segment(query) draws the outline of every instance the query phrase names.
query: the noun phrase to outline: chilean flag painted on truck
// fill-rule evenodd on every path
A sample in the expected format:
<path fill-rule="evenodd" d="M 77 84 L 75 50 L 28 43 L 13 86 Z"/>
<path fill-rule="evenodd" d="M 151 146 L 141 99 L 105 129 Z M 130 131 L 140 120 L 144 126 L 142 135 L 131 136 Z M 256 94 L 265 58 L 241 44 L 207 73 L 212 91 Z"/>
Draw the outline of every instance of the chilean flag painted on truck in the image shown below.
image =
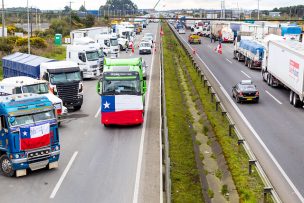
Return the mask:
<path fill-rule="evenodd" d="M 50 125 L 49 123 L 41 125 L 28 127 L 20 127 L 20 146 L 21 150 L 27 150 L 34 149 L 47 146 L 50 144 Z"/>
<path fill-rule="evenodd" d="M 101 99 L 101 121 L 104 125 L 105 124 L 128 125 L 139 124 L 143 123 L 143 113 L 144 109 L 143 104 L 143 99 L 142 95 L 138 96 L 139 95 L 111 95 L 109 96 L 102 96 Z"/>

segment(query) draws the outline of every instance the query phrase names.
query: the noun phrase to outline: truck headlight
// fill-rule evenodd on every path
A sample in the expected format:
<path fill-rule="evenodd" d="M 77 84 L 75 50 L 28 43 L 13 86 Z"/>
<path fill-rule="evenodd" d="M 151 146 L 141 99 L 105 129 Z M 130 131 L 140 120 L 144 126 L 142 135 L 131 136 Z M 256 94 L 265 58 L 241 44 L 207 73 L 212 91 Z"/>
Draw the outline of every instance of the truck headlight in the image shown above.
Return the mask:
<path fill-rule="evenodd" d="M 19 154 L 15 154 L 15 158 L 18 159 L 20 157 Z"/>
<path fill-rule="evenodd" d="M 59 146 L 56 146 L 55 149 L 57 152 L 59 150 Z"/>

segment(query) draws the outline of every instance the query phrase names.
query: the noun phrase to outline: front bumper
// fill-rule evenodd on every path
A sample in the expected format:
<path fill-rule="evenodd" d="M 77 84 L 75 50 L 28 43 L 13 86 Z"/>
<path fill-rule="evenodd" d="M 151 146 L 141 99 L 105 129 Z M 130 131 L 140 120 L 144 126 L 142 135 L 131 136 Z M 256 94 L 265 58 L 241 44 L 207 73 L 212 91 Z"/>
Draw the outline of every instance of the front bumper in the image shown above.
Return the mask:
<path fill-rule="evenodd" d="M 63 100 L 64 107 L 65 105 L 68 109 L 69 108 L 77 106 L 81 106 L 83 103 L 83 95 L 79 94 L 77 99 L 76 99 L 72 101 L 65 101 Z"/>
<path fill-rule="evenodd" d="M 101 115 L 101 123 L 107 125 L 123 125 L 121 126 L 135 125 L 143 123 L 144 119 L 143 118 L 143 110 L 138 110 L 134 111 L 130 110 L 132 111 L 125 111 L 109 113 L 102 112 Z"/>

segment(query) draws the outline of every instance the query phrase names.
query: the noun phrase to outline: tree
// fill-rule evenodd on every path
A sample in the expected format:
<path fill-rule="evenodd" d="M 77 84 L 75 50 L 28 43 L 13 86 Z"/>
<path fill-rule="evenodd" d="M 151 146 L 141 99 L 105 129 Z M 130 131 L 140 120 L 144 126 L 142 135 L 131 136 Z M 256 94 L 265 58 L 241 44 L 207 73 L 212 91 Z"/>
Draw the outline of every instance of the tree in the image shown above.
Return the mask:
<path fill-rule="evenodd" d="M 130 0 L 107 0 L 107 1 L 104 7 L 105 9 L 114 10 L 120 10 L 124 11 L 131 10 L 137 10 L 138 8 L 136 4 L 135 4 Z"/>
<path fill-rule="evenodd" d="M 79 11 L 84 12 L 86 12 L 86 9 L 83 4 L 79 9 Z"/>
<path fill-rule="evenodd" d="M 69 6 L 65 6 L 63 12 L 65 14 L 66 14 L 70 13 L 71 9 Z"/>
<path fill-rule="evenodd" d="M 85 26 L 86 27 L 92 27 L 95 23 L 95 17 L 93 15 L 89 14 L 85 17 L 85 18 L 83 22 L 83 23 Z"/>

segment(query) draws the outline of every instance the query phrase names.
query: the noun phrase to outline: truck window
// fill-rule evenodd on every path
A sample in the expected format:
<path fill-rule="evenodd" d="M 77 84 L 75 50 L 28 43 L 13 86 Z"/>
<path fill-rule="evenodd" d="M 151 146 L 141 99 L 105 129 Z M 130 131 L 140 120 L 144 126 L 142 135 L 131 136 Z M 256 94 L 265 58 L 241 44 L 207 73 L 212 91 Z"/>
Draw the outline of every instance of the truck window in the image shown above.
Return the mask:
<path fill-rule="evenodd" d="M 7 125 L 5 120 L 5 116 L 3 114 L 1 117 L 1 123 L 0 121 L 1 125 L 1 129 L 4 129 L 2 128 L 7 129 Z"/>
<path fill-rule="evenodd" d="M 17 87 L 13 89 L 13 94 L 21 94 L 22 92 L 21 87 Z"/>

